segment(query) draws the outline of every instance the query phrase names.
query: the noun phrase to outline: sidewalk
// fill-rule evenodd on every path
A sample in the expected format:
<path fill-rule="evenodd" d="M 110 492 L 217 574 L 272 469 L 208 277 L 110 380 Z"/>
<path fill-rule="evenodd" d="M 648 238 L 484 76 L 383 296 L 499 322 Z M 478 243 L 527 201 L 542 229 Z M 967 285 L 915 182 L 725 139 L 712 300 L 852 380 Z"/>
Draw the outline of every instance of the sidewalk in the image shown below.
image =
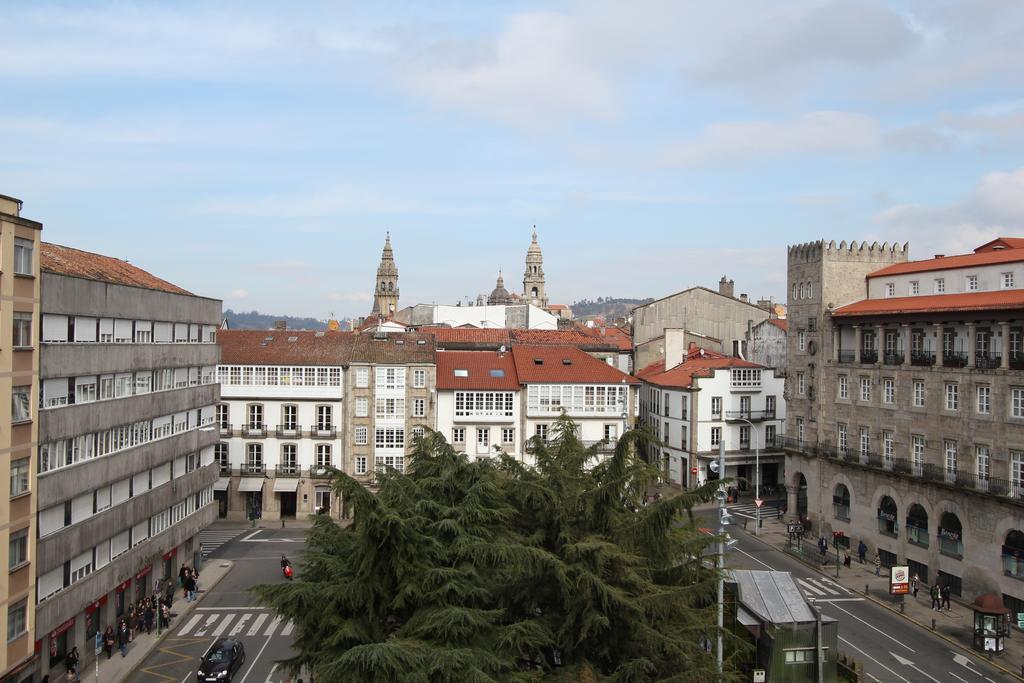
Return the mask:
<path fill-rule="evenodd" d="M 990 659 L 973 649 L 973 611 L 970 605 L 953 598 L 950 610 L 935 611 L 930 608 L 929 586 L 921 585 L 918 596 L 906 595 L 902 614 L 896 598 L 889 595 L 889 574 L 887 568 L 882 567 L 881 576 L 875 576 L 875 568 L 870 556 L 862 565 L 857 559 L 855 546 L 850 551 L 852 562 L 850 569 L 841 565 L 844 551 L 840 550 L 839 574 L 837 579 L 835 547 L 830 540 L 827 565 L 822 565 L 821 556 L 816 546 L 817 536 L 813 534 L 804 538 L 802 551 L 790 547 L 785 521 L 771 515 L 763 519 L 759 540 L 793 556 L 830 579 L 888 609 L 921 628 L 929 631 L 970 656 L 988 661 L 991 665 L 1018 679 L 1024 680 L 1024 672 L 1018 664 L 1024 660 L 1024 636 L 1018 631 L 1005 639 L 1005 651 Z M 747 534 L 754 536 L 754 520 L 749 520 L 745 528 Z"/>
<path fill-rule="evenodd" d="M 127 656 L 122 657 L 115 645 L 112 658 L 108 660 L 102 650 L 99 657 L 99 681 L 117 683 L 125 681 L 160 643 L 162 639 L 190 613 L 233 567 L 233 562 L 213 560 L 201 568 L 197 601 L 188 602 L 180 596 L 182 591 L 178 588 L 172 608 L 171 629 L 164 631 L 159 637 L 154 630 L 152 635 L 137 634 L 135 640 L 129 644 Z M 83 682 L 96 680 L 96 665 L 93 660 L 81 667 L 80 676 Z"/>

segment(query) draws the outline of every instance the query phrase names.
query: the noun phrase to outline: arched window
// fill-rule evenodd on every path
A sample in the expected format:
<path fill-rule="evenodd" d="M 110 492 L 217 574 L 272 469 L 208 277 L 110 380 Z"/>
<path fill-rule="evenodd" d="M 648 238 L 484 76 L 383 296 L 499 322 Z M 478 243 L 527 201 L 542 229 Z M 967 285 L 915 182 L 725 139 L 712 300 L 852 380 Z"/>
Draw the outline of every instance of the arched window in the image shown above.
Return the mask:
<path fill-rule="evenodd" d="M 805 297 L 805 287 L 804 283 L 800 283 L 799 288 L 799 299 L 804 299 Z"/>
<path fill-rule="evenodd" d="M 791 298 L 796 301 L 798 294 L 798 286 L 795 282 L 792 287 L 792 294 Z"/>
<path fill-rule="evenodd" d="M 834 490 L 833 498 L 834 516 L 839 519 L 849 521 L 850 517 L 850 496 L 849 491 L 844 484 L 838 484 Z"/>
<path fill-rule="evenodd" d="M 534 286 L 531 290 L 531 296 L 535 298 L 538 297 L 538 288 Z"/>
<path fill-rule="evenodd" d="M 393 292 L 393 284 L 392 282 L 388 282 L 387 287 L 389 293 Z"/>
<path fill-rule="evenodd" d="M 813 283 L 808 282 L 807 285 L 807 298 L 809 299 L 813 297 Z"/>
<path fill-rule="evenodd" d="M 888 496 L 883 496 L 880 502 L 878 510 L 878 523 L 880 533 L 893 537 L 898 537 L 897 505 L 894 500 Z"/>
<path fill-rule="evenodd" d="M 1024 532 L 1015 529 L 1008 532 L 1002 547 L 1002 561 L 1005 574 L 1017 578 L 1024 578 Z"/>
<path fill-rule="evenodd" d="M 907 541 L 918 546 L 925 548 L 929 547 L 928 516 L 927 512 L 923 506 L 919 504 L 912 504 L 908 510 L 906 523 L 907 529 Z"/>
<path fill-rule="evenodd" d="M 958 517 L 953 512 L 944 512 L 939 521 L 938 533 L 940 549 L 941 553 L 962 559 L 963 553 L 963 546 L 962 525 Z"/>

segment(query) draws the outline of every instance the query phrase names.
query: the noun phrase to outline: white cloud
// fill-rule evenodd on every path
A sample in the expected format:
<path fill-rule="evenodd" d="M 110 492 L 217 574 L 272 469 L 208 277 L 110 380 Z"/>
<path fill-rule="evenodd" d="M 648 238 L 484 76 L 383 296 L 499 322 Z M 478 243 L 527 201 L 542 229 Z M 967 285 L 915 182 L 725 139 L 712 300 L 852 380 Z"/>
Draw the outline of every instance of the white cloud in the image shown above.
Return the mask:
<path fill-rule="evenodd" d="M 368 302 L 373 300 L 373 292 L 350 292 L 346 293 L 334 292 L 330 292 L 327 297 L 329 301 L 358 302 Z"/>
<path fill-rule="evenodd" d="M 231 290 L 225 299 L 235 301 L 239 300 L 243 300 L 247 298 L 249 294 L 248 290 L 243 288 L 237 288 Z"/>

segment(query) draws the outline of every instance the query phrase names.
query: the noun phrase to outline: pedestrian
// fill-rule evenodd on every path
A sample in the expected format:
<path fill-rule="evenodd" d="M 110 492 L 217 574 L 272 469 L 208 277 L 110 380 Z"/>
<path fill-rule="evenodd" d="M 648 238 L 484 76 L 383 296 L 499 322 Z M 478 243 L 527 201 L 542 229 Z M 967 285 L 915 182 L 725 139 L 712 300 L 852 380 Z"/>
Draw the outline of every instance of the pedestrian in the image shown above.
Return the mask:
<path fill-rule="evenodd" d="M 71 651 L 65 656 L 65 664 L 68 675 L 68 680 L 73 681 L 78 680 L 78 669 L 80 656 L 77 647 L 73 647 Z"/>
<path fill-rule="evenodd" d="M 859 562 L 864 565 L 866 554 L 868 549 L 866 545 L 862 539 L 858 546 L 858 550 Z"/>
<path fill-rule="evenodd" d="M 190 576 L 190 572 L 188 567 L 184 565 L 183 569 L 182 582 L 183 593 L 183 597 L 188 598 L 187 582 Z"/>
<path fill-rule="evenodd" d="M 916 572 L 911 579 L 911 589 L 913 597 L 916 599 L 919 589 L 919 577 Z"/>
<path fill-rule="evenodd" d="M 844 559 L 843 561 L 844 567 L 849 568 L 851 567 L 851 558 L 848 552 L 844 552 Z"/>
<path fill-rule="evenodd" d="M 880 552 L 876 550 L 875 557 L 874 555 L 875 575 L 880 577 L 881 561 L 880 556 Z"/>
<path fill-rule="evenodd" d="M 115 644 L 115 635 L 113 627 L 108 625 L 103 635 L 103 646 L 109 660 L 112 656 L 112 652 Z"/>
<path fill-rule="evenodd" d="M 187 572 L 187 566 L 183 563 L 179 571 L 178 580 L 178 585 L 183 586 L 185 575 Z"/>
<path fill-rule="evenodd" d="M 930 588 L 931 608 L 933 611 L 937 611 L 941 607 L 939 586 L 937 584 L 933 584 Z"/>
<path fill-rule="evenodd" d="M 134 603 L 129 603 L 127 626 L 129 639 L 129 643 L 134 640 L 135 633 L 134 631 L 136 623 L 136 611 Z"/>
<path fill-rule="evenodd" d="M 951 588 L 949 584 L 946 584 L 941 587 L 941 591 L 940 593 L 942 601 L 948 611 L 951 610 L 951 606 L 950 602 L 951 598 Z"/>
<path fill-rule="evenodd" d="M 151 634 L 154 625 L 155 613 L 154 605 L 152 601 L 147 600 L 144 616 L 145 626 L 147 634 Z"/>
<path fill-rule="evenodd" d="M 145 616 L 145 601 L 139 604 L 136 615 L 136 621 L 135 634 L 140 635 L 146 627 Z"/>
<path fill-rule="evenodd" d="M 186 592 L 186 599 L 190 602 L 195 600 L 196 585 L 196 580 L 191 573 L 186 576 L 185 582 Z"/>
<path fill-rule="evenodd" d="M 118 633 L 118 644 L 123 658 L 126 657 L 128 644 L 130 639 L 130 633 L 126 622 L 122 619 L 119 626 Z"/>

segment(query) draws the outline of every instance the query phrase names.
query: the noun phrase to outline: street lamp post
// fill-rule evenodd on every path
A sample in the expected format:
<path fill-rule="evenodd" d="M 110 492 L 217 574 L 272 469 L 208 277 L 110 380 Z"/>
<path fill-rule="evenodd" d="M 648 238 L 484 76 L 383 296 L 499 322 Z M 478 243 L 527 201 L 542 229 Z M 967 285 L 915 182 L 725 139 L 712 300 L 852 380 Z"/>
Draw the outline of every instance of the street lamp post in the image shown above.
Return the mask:
<path fill-rule="evenodd" d="M 742 418 L 736 418 L 740 421 L 749 425 L 754 433 L 755 445 L 755 536 L 759 536 L 761 523 L 760 484 L 759 449 L 759 443 L 760 439 L 759 430 L 753 423 L 746 419 Z"/>

